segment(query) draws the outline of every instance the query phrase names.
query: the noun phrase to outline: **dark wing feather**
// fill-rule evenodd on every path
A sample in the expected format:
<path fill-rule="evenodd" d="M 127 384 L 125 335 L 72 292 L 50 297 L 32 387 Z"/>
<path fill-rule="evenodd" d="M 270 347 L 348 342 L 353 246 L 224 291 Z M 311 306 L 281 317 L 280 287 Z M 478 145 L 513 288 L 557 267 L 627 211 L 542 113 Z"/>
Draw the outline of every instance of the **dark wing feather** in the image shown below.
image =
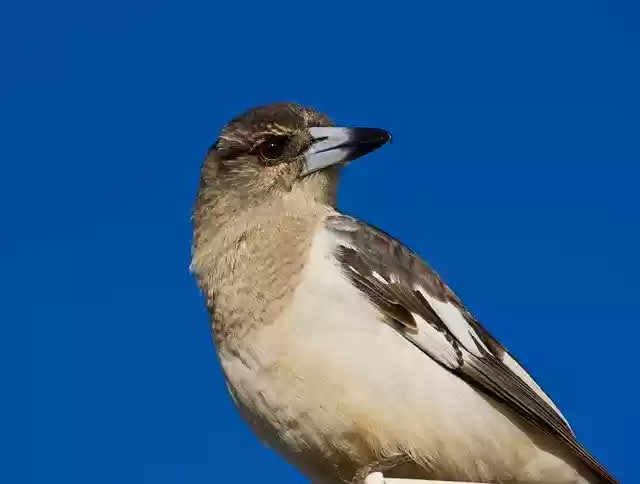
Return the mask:
<path fill-rule="evenodd" d="M 327 218 L 326 227 L 336 235 L 339 241 L 335 255 L 350 279 L 385 314 L 398 323 L 397 328 L 404 336 L 432 358 L 493 399 L 504 404 L 523 419 L 551 437 L 599 476 L 607 483 L 614 484 L 618 482 L 576 439 L 568 424 L 546 395 L 521 366 L 489 332 L 474 318 L 457 297 L 424 262 L 391 236 L 351 217 L 337 215 Z M 434 336 L 426 343 L 418 337 L 415 315 L 427 322 Z"/>

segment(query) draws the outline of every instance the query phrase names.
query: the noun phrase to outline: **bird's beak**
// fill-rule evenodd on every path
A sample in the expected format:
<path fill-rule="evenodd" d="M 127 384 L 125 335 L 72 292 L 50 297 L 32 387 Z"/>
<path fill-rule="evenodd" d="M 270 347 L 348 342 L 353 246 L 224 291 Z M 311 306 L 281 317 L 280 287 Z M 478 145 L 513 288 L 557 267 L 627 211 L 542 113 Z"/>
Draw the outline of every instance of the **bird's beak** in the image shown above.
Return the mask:
<path fill-rule="evenodd" d="M 300 175 L 302 177 L 331 166 L 347 163 L 379 148 L 392 138 L 390 133 L 385 130 L 376 128 L 314 127 L 313 127 L 308 130 L 313 138 L 312 144 L 304 156 L 304 168 Z"/>

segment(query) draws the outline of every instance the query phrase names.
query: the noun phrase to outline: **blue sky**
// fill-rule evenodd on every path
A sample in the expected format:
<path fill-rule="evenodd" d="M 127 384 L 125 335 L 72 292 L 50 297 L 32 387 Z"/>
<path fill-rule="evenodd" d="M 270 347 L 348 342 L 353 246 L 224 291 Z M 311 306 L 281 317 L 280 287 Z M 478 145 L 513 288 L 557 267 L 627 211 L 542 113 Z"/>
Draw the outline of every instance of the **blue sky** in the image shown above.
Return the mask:
<path fill-rule="evenodd" d="M 395 143 L 350 165 L 340 190 L 340 208 L 394 233 L 433 265 L 478 317 L 520 358 L 563 409 L 583 443 L 623 482 L 634 482 L 638 423 L 637 355 L 639 338 L 640 156 L 640 11 L 630 2 L 424 2 L 421 6 L 396 2 L 376 5 L 370 2 L 252 4 L 233 2 L 45 2 L 37 0 L 3 5 L 0 12 L 0 160 L 0 207 L 3 228 L 0 240 L 0 382 L 2 390 L 0 426 L 0 481 L 8 483 L 94 483 L 105 484 L 255 482 L 302 483 L 302 477 L 258 442 L 232 409 L 215 359 L 204 304 L 189 273 L 190 215 L 202 156 L 226 121 L 250 106 L 282 100 L 298 101 L 328 112 L 337 123 L 388 128 Z"/>

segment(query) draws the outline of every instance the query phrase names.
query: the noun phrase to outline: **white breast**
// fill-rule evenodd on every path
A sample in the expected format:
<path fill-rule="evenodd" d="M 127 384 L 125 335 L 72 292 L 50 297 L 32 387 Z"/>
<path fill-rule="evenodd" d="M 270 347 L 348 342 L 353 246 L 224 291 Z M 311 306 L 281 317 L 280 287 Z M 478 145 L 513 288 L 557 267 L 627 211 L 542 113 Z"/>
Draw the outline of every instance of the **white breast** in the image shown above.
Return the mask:
<path fill-rule="evenodd" d="M 247 337 L 235 355 L 221 354 L 221 361 L 232 392 L 241 407 L 269 429 L 267 441 L 293 454 L 310 450 L 329 460 L 345 457 L 365 462 L 375 456 L 390 454 L 400 449 L 411 454 L 419 462 L 449 470 L 450 474 L 473 479 L 490 479 L 506 475 L 532 477 L 537 476 L 575 478 L 575 472 L 563 461 L 539 447 L 541 441 L 555 453 L 553 445 L 536 436 L 537 442 L 532 441 L 531 429 L 523 427 L 508 413 L 476 391 L 413 345 L 386 322 L 378 311 L 343 275 L 332 255 L 335 240 L 331 234 L 320 228 L 314 240 L 303 280 L 298 287 L 292 304 L 275 323 L 256 330 Z"/>

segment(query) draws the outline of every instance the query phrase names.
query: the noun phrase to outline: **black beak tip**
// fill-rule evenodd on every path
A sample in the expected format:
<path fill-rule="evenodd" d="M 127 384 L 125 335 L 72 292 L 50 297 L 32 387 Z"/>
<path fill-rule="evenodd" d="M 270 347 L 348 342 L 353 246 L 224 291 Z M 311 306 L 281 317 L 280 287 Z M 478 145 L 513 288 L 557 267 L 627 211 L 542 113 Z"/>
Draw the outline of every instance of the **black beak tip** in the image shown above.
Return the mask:
<path fill-rule="evenodd" d="M 378 149 L 391 140 L 391 134 L 386 130 L 378 128 L 353 128 L 353 140 L 352 142 L 353 150 L 348 159 L 351 160 L 361 157 Z"/>
<path fill-rule="evenodd" d="M 372 151 L 382 146 L 391 140 L 391 133 L 383 129 L 377 128 L 355 128 L 355 138 L 362 149 L 368 149 Z"/>
<path fill-rule="evenodd" d="M 379 137 L 381 145 L 381 146 L 387 143 L 392 141 L 392 137 L 391 133 L 383 129 L 378 129 L 379 133 Z"/>

